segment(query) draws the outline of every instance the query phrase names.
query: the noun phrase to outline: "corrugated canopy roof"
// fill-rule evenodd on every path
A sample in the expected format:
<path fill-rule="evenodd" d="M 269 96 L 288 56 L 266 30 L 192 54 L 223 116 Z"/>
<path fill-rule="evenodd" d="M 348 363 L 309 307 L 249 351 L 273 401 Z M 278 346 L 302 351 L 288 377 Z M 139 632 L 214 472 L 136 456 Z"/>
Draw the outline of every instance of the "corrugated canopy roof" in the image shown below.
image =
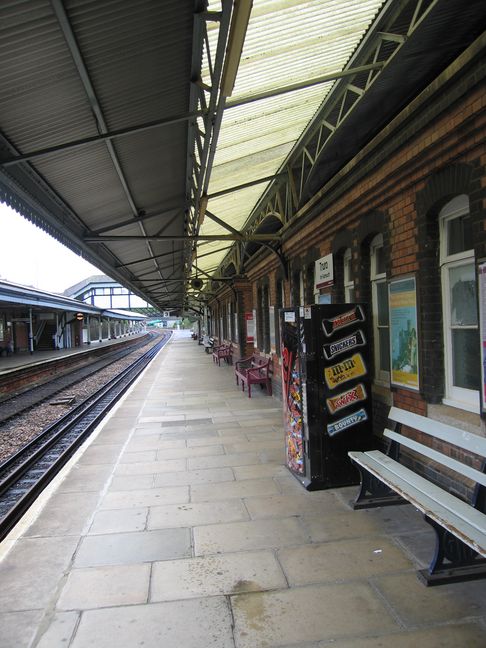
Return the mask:
<path fill-rule="evenodd" d="M 209 186 L 209 195 L 225 189 L 273 175 L 278 171 L 332 87 L 333 81 L 324 83 L 240 105 L 242 101 L 277 91 L 294 84 L 300 85 L 321 76 L 342 71 L 383 4 L 381 0 L 255 0 L 250 18 L 234 91 L 225 109 Z M 208 200 L 208 209 L 237 230 L 243 227 L 265 187 L 258 185 Z M 209 272 L 218 265 L 227 252 L 223 251 L 198 260 L 198 267 Z M 206 218 L 200 234 L 213 235 L 226 233 L 223 227 Z M 224 243 L 204 244 L 204 250 L 224 248 Z M 203 80 L 208 80 L 207 66 L 203 71 Z M 209 35 L 216 39 L 216 28 Z M 211 2 L 215 9 L 221 3 Z"/>
<path fill-rule="evenodd" d="M 282 175 L 288 174 L 287 195 L 277 197 L 296 209 L 328 172 L 341 168 L 371 136 L 477 35 L 484 25 L 485 5 L 477 0 L 327 0 L 254 0 L 248 22 L 244 13 L 252 0 L 84 0 L 10 0 L 0 6 L 0 198 L 140 296 L 164 310 L 197 307 L 201 296 L 191 279 L 225 271 L 221 264 L 231 246 L 257 249 L 262 240 L 268 243 L 289 210 L 266 208 Z M 290 167 L 299 158 L 307 175 L 291 177 Z M 272 214 L 272 222 L 257 221 L 265 209 Z M 239 67 L 238 39 L 244 43 Z M 234 89 L 230 92 L 232 72 L 237 71 Z M 235 272 L 245 271 L 242 262 Z"/>

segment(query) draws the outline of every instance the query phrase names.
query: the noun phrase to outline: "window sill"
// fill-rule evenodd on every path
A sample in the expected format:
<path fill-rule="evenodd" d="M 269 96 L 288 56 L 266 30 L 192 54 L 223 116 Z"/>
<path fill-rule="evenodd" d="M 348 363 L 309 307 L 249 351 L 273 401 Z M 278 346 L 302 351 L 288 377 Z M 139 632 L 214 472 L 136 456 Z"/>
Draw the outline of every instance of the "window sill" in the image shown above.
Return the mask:
<path fill-rule="evenodd" d="M 443 399 L 442 402 L 443 404 L 452 408 L 463 410 L 479 415 L 480 411 L 479 410 L 479 406 L 476 404 L 469 403 L 462 401 L 458 401 L 450 399 Z"/>
<path fill-rule="evenodd" d="M 443 404 L 427 404 L 427 416 L 434 420 L 451 425 L 475 434 L 484 435 L 483 428 L 483 424 L 478 413 L 467 412 L 461 407 L 453 406 L 448 403 L 455 402 L 446 399 L 448 404 L 443 400 Z"/>

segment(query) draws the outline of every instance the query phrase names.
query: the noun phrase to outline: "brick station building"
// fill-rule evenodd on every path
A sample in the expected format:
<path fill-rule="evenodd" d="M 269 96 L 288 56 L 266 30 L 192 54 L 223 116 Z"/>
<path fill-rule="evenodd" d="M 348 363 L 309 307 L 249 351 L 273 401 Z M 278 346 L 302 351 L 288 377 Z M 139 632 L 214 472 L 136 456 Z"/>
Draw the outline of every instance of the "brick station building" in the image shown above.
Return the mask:
<path fill-rule="evenodd" d="M 287 264 L 287 277 L 281 260 L 267 249 L 251 243 L 247 245 L 244 277 L 236 276 L 233 282 L 223 282 L 209 303 L 210 329 L 219 340 L 232 341 L 241 356 L 255 352 L 273 357 L 273 392 L 281 395 L 278 323 L 278 309 L 284 306 L 302 306 L 322 302 L 366 302 L 373 313 L 372 339 L 374 424 L 377 435 L 382 430 L 391 404 L 483 434 L 481 387 L 481 343 L 478 273 L 486 256 L 486 189 L 485 40 L 483 36 L 446 67 L 375 133 L 346 164 L 319 186 L 319 177 L 293 219 L 286 223 L 275 209 L 265 221 L 267 230 L 283 233 L 281 253 Z M 399 279 L 414 279 L 417 311 L 418 385 L 412 389 L 396 385 L 391 378 L 389 343 L 389 286 Z M 314 290 L 315 261 L 332 253 L 335 283 L 328 289 Z M 254 341 L 246 339 L 248 313 L 254 315 Z M 229 278 L 236 272 L 231 261 L 220 272 Z"/>

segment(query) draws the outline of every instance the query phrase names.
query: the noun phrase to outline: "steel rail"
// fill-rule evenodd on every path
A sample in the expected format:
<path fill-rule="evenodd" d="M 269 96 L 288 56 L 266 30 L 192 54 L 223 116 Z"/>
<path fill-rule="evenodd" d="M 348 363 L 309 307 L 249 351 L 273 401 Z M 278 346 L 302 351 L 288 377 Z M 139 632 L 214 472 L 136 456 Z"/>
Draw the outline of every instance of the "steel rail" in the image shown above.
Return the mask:
<path fill-rule="evenodd" d="M 173 336 L 169 336 L 156 345 L 94 394 L 53 424 L 48 427 L 11 457 L 0 465 L 0 540 L 5 537 L 46 486 L 64 465 L 141 372 Z"/>

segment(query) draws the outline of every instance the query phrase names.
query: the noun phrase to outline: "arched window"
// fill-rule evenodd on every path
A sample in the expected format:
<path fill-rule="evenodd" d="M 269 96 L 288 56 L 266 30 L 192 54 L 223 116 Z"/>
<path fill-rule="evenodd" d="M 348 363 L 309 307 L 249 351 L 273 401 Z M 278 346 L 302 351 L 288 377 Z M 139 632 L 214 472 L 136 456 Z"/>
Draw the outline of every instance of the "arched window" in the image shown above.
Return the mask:
<path fill-rule="evenodd" d="M 375 380 L 388 385 L 390 378 L 389 320 L 388 299 L 388 287 L 386 279 L 386 271 L 383 244 L 383 236 L 380 234 L 374 237 L 370 244 L 370 277 L 372 292 L 372 306 L 374 353 Z"/>
<path fill-rule="evenodd" d="M 479 340 L 474 254 L 471 222 L 469 210 L 469 198 L 461 194 L 445 205 L 439 215 L 440 241 L 440 254 L 444 339 L 445 383 L 445 403 L 479 412 L 480 367 L 479 354 L 480 345 Z"/>

